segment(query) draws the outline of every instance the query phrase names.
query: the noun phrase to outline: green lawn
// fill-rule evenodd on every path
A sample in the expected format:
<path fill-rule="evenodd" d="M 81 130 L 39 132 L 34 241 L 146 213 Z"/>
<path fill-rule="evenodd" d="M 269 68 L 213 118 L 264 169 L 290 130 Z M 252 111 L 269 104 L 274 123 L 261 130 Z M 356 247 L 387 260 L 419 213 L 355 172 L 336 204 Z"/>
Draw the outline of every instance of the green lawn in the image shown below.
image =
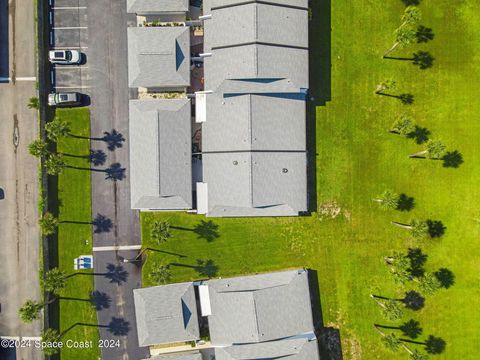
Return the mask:
<path fill-rule="evenodd" d="M 58 177 L 59 215 L 60 224 L 58 232 L 58 247 L 59 267 L 69 274 L 74 272 L 73 267 L 73 259 L 79 256 L 92 254 L 92 226 L 88 224 L 78 224 L 70 222 L 91 222 L 91 193 L 90 172 L 66 168 Z M 77 323 L 97 324 L 96 311 L 88 300 L 93 287 L 93 276 L 78 275 L 68 279 L 66 288 L 61 292 L 61 296 L 69 299 L 60 299 L 60 332 Z M 63 340 L 88 341 L 92 340 L 95 347 L 91 349 L 62 349 L 61 354 L 61 360 L 94 359 L 99 357 L 99 350 L 96 346 L 99 336 L 97 328 L 88 326 L 77 326 L 66 333 Z M 89 168 L 88 159 L 69 156 L 73 155 L 88 156 L 90 149 L 90 140 L 66 137 L 59 140 L 57 147 L 57 152 L 65 154 L 65 160 L 68 165 Z M 72 134 L 90 137 L 90 116 L 87 108 L 75 109 L 57 110 L 56 115 L 69 121 Z M 82 272 L 91 272 L 86 269 Z"/>
<path fill-rule="evenodd" d="M 153 218 L 168 219 L 173 226 L 193 229 L 204 217 L 181 213 L 157 214 L 142 214 L 144 245 L 185 256 L 181 257 L 158 252 L 149 252 L 144 273 L 145 286 L 149 286 L 148 272 L 154 262 L 173 263 L 195 266 L 197 260 L 213 260 L 218 269 L 217 276 L 227 276 L 303 266 L 317 270 L 325 325 L 340 328 L 344 359 L 408 359 L 404 351 L 394 354 L 384 349 L 372 325 L 376 323 L 395 325 L 382 319 L 378 306 L 368 297 L 371 292 L 386 296 L 399 297 L 414 285 L 396 286 L 382 258 L 396 250 L 405 252 L 408 247 L 420 246 L 428 256 L 426 271 L 434 271 L 444 266 L 455 273 L 455 285 L 427 297 L 425 308 L 417 312 L 405 312 L 403 322 L 412 318 L 419 320 L 423 329 L 419 341 L 431 334 L 443 338 L 447 344 L 445 352 L 431 358 L 442 359 L 477 359 L 480 330 L 478 272 L 480 213 L 478 206 L 480 199 L 480 127 L 478 117 L 480 106 L 477 87 L 480 79 L 479 61 L 480 43 L 477 38 L 480 28 L 479 8 L 476 0 L 423 0 L 420 7 L 423 13 L 421 24 L 433 29 L 435 40 L 397 51 L 391 56 L 408 57 L 417 50 L 429 51 L 435 58 L 434 67 L 423 71 L 406 61 L 381 59 L 383 52 L 390 47 L 404 7 L 400 0 L 388 2 L 357 0 L 332 2 L 332 34 L 331 41 L 332 77 L 331 102 L 316 108 L 317 188 L 319 206 L 336 201 L 342 212 L 334 219 L 321 218 L 318 214 L 296 219 L 212 219 L 218 226 L 219 237 L 210 243 L 188 230 L 172 230 L 174 237 L 160 247 L 151 241 L 148 227 Z M 404 112 L 410 114 L 419 125 L 428 129 L 432 138 L 441 139 L 450 151 L 459 150 L 465 162 L 458 168 L 446 168 L 441 161 L 410 159 L 406 156 L 423 149 L 413 141 L 387 132 L 395 117 Z M 391 220 L 406 222 L 413 218 L 441 220 L 446 227 L 445 235 L 438 239 L 414 240 L 403 230 L 390 225 Z M 371 199 L 387 188 L 414 197 L 416 206 L 409 212 L 381 211 Z M 374 95 L 375 85 L 386 78 L 396 79 L 398 86 L 397 93 L 412 93 L 415 97 L 414 105 L 406 106 L 393 98 Z M 172 266 L 172 281 L 183 281 L 201 277 L 193 267 Z M 326 88 L 322 78 L 315 78 L 311 88 Z M 314 26 L 312 39 L 324 39 L 318 27 Z M 327 14 L 314 10 L 314 21 Z M 319 40 L 315 52 L 322 52 L 323 43 Z"/>

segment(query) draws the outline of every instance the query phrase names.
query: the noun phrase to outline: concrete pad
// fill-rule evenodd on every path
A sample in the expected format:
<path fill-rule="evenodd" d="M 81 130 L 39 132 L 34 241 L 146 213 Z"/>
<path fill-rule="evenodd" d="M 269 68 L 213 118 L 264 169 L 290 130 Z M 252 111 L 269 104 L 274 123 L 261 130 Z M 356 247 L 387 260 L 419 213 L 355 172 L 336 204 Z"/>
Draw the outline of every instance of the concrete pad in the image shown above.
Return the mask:
<path fill-rule="evenodd" d="M 58 47 L 67 47 L 71 46 L 78 47 L 87 46 L 88 42 L 88 29 L 64 29 L 62 30 L 58 29 L 53 31 L 53 46 Z"/>

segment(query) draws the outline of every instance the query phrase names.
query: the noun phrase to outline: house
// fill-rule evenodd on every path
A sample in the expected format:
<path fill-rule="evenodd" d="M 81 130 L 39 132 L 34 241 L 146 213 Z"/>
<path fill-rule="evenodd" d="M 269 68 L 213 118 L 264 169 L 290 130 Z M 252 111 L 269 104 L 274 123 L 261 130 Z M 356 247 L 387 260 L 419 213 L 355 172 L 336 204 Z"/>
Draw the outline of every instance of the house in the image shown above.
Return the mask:
<path fill-rule="evenodd" d="M 130 141 L 130 165 L 131 203 L 132 209 L 157 210 L 186 210 L 192 208 L 192 203 L 191 108 L 190 99 L 130 100 L 129 107 L 130 119 L 129 123 Z"/>
<path fill-rule="evenodd" d="M 138 340 L 140 346 L 146 346 L 199 340 L 200 336 L 195 292 L 193 283 L 180 283 L 140 289 L 136 289 L 133 291 L 137 324 Z"/>
<path fill-rule="evenodd" d="M 168 355 L 160 355 L 152 358 L 159 360 L 184 360 L 183 356 L 189 356 L 204 360 L 210 360 L 213 353 L 216 360 L 258 360 L 282 358 L 288 360 L 319 360 L 318 342 L 316 338 L 309 287 L 309 275 L 307 270 L 299 269 L 272 273 L 223 279 L 177 284 L 134 290 L 139 341 L 141 345 L 151 345 L 155 341 L 159 344 L 170 343 L 173 338 L 177 342 L 186 337 L 185 332 L 186 326 L 179 326 L 186 315 L 178 316 L 178 305 L 182 300 L 182 306 L 189 309 L 186 313 L 190 324 L 201 322 L 208 333 L 208 341 L 197 340 L 193 348 L 172 344 L 171 348 L 162 347 L 163 352 L 172 352 Z M 150 324 L 146 341 L 145 322 Z M 198 309 L 191 309 L 195 302 Z M 157 300 L 145 302 L 145 298 Z M 169 329 L 175 336 L 168 334 Z M 190 286 L 196 290 L 191 291 Z"/>
<path fill-rule="evenodd" d="M 129 87 L 134 88 L 142 87 L 145 88 L 169 91 L 184 91 L 190 84 L 190 27 L 178 27 L 166 26 L 164 27 L 129 27 L 127 31 L 128 39 L 128 71 Z"/>

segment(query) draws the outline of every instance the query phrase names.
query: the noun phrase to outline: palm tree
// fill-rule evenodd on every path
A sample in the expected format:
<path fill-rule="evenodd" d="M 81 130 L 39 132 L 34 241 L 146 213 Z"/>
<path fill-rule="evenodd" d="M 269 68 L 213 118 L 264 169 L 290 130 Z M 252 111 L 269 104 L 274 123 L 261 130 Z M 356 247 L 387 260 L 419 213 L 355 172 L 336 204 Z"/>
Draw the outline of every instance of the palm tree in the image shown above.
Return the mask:
<path fill-rule="evenodd" d="M 43 278 L 41 282 L 44 290 L 52 293 L 57 294 L 64 288 L 66 284 L 67 276 L 64 271 L 57 268 L 53 268 L 45 273 Z"/>
<path fill-rule="evenodd" d="M 393 299 L 389 299 L 371 294 L 370 297 L 381 307 L 382 313 L 386 320 L 394 321 L 398 320 L 402 318 L 403 314 L 402 310 L 398 304 L 398 302 Z M 378 299 L 387 300 L 385 301 L 381 301 Z"/>
<path fill-rule="evenodd" d="M 427 235 L 428 231 L 428 226 L 426 222 L 421 220 L 413 219 L 409 224 L 399 223 L 400 222 L 391 221 L 392 224 L 399 227 L 410 230 L 411 235 L 415 238 L 423 238 Z"/>
<path fill-rule="evenodd" d="M 396 88 L 396 81 L 391 79 L 387 79 L 377 84 L 377 86 L 375 92 L 377 94 L 383 94 L 384 91 L 393 90 Z"/>
<path fill-rule="evenodd" d="M 373 200 L 374 201 L 378 202 L 381 209 L 384 210 L 395 209 L 398 207 L 399 199 L 399 195 L 393 191 L 391 190 L 385 190 L 383 193 Z"/>
<path fill-rule="evenodd" d="M 29 299 L 22 305 L 18 311 L 20 317 L 22 321 L 26 323 L 30 323 L 34 320 L 36 320 L 40 318 L 40 313 L 43 308 L 44 308 L 44 304 Z"/>
<path fill-rule="evenodd" d="M 29 99 L 29 103 L 28 101 L 27 107 L 30 109 L 39 109 L 39 98 L 37 97 L 32 97 L 30 98 Z"/>
<path fill-rule="evenodd" d="M 48 139 L 55 142 L 61 137 L 68 136 L 70 132 L 70 127 L 68 122 L 58 117 L 56 117 L 51 121 L 46 123 L 45 126 L 45 130 L 47 134 Z"/>
<path fill-rule="evenodd" d="M 40 218 L 39 223 L 42 234 L 46 236 L 51 235 L 55 233 L 58 227 L 59 222 L 57 218 L 52 214 L 48 212 L 47 212 Z"/>
<path fill-rule="evenodd" d="M 403 284 L 411 280 L 412 280 L 411 267 L 411 262 L 408 256 L 398 253 L 394 253 L 393 257 L 388 257 L 384 258 L 385 262 L 390 268 L 391 271 L 394 276 L 395 282 Z"/>
<path fill-rule="evenodd" d="M 426 273 L 425 275 L 418 279 L 418 283 L 420 291 L 426 295 L 430 295 L 434 293 L 438 290 L 440 289 L 441 285 L 440 281 L 438 279 L 435 275 L 436 274 Z"/>
<path fill-rule="evenodd" d="M 58 330 L 50 328 L 49 328 L 42 333 L 41 337 L 43 342 L 47 344 L 58 344 L 61 338 L 61 334 L 59 334 Z M 42 347 L 42 352 L 43 350 L 44 354 L 49 356 L 57 354 L 60 350 L 60 348 L 59 347 L 55 347 L 45 346 L 46 347 Z"/>
<path fill-rule="evenodd" d="M 401 341 L 397 338 L 395 334 L 392 333 L 384 336 L 383 335 L 382 341 L 385 347 L 393 352 L 397 352 L 399 350 L 401 343 Z"/>
<path fill-rule="evenodd" d="M 401 18 L 402 22 L 401 26 L 400 27 L 416 25 L 421 19 L 422 14 L 419 8 L 415 6 L 411 5 L 406 7 L 403 14 Z"/>
<path fill-rule="evenodd" d="M 148 275 L 151 281 L 157 284 L 165 284 L 170 280 L 171 276 L 170 270 L 170 266 L 168 265 L 155 264 L 150 271 Z"/>
<path fill-rule="evenodd" d="M 391 48 L 390 48 L 384 53 L 383 58 L 384 58 L 391 54 L 397 47 L 401 47 L 402 48 L 407 46 L 413 43 L 416 39 L 416 32 L 413 28 L 409 27 L 399 27 L 395 32 L 395 41 Z"/>
<path fill-rule="evenodd" d="M 170 225 L 168 221 L 165 221 L 155 220 L 152 225 L 151 228 L 151 238 L 155 240 L 160 243 L 165 242 L 170 238 L 172 237 L 171 233 L 170 232 Z"/>
<path fill-rule="evenodd" d="M 42 157 L 48 154 L 48 144 L 44 141 L 40 139 L 37 139 L 28 145 L 28 150 L 30 154 L 36 157 Z"/>
<path fill-rule="evenodd" d="M 446 152 L 446 146 L 439 140 L 435 140 L 429 139 L 425 144 L 425 149 L 421 151 L 411 155 L 408 156 L 411 158 L 424 158 L 433 159 L 435 160 L 442 159 Z"/>
<path fill-rule="evenodd" d="M 409 117 L 405 115 L 401 115 L 392 125 L 392 128 L 388 131 L 392 133 L 401 135 L 406 137 L 407 136 L 411 134 L 415 131 L 415 124 Z"/>
<path fill-rule="evenodd" d="M 54 176 L 59 175 L 65 166 L 65 163 L 62 155 L 60 154 L 50 154 L 47 158 L 44 164 L 48 174 Z"/>
<path fill-rule="evenodd" d="M 415 350 L 410 353 L 410 359 L 413 360 L 428 360 L 428 355 L 421 353 L 417 350 Z"/>

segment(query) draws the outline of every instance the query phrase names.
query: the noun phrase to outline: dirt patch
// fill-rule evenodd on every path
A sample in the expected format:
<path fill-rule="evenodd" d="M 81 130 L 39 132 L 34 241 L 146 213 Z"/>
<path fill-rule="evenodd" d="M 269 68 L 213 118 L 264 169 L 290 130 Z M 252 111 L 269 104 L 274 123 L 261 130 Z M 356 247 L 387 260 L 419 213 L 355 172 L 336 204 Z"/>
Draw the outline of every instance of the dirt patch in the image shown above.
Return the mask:
<path fill-rule="evenodd" d="M 317 212 L 318 212 L 318 216 L 320 220 L 329 219 L 333 219 L 340 215 L 342 213 L 342 209 L 339 205 L 335 200 L 331 200 L 333 201 L 328 201 L 323 203 L 319 205 Z"/>

